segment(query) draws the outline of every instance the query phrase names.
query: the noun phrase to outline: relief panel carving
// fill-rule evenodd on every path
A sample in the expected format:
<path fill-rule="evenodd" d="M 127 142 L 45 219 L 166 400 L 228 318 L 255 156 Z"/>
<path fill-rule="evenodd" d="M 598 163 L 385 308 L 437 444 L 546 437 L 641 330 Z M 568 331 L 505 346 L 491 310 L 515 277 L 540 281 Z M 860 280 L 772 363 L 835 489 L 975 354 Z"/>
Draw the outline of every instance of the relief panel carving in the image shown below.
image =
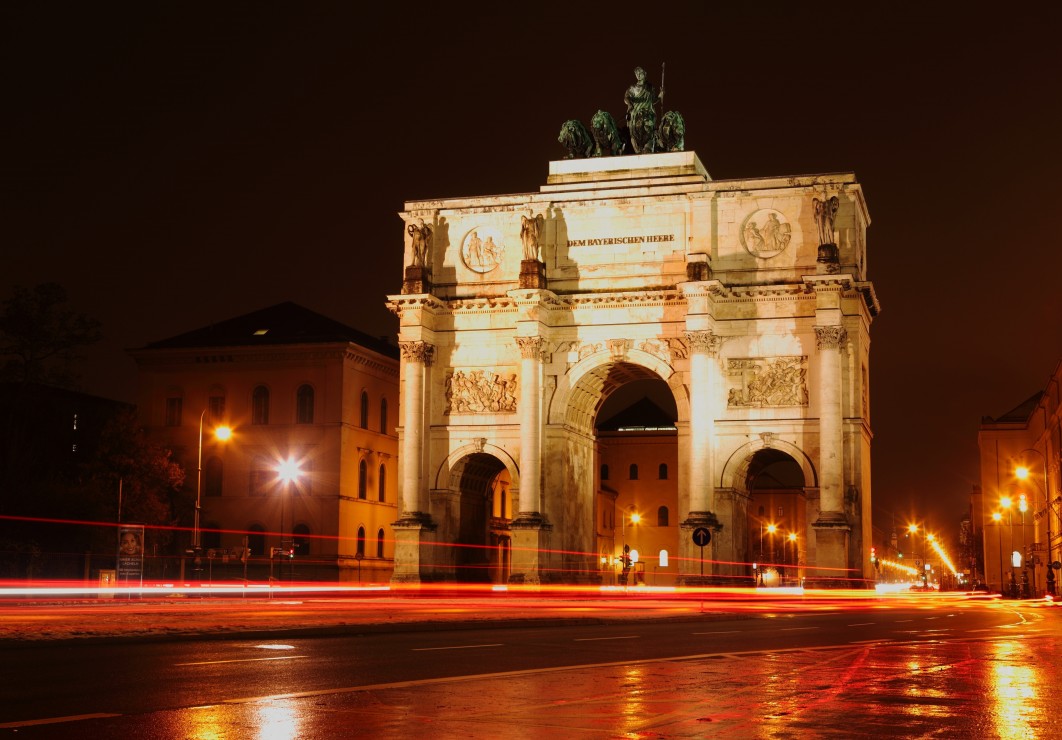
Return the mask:
<path fill-rule="evenodd" d="M 760 209 L 749 215 L 742 226 L 741 237 L 743 245 L 748 252 L 756 257 L 764 259 L 774 257 L 784 251 L 789 244 L 792 237 L 792 229 L 784 214 L 774 209 Z"/>
<path fill-rule="evenodd" d="M 455 370 L 446 376 L 445 385 L 446 406 L 444 411 L 445 415 L 481 413 L 515 413 L 517 408 L 518 390 L 517 374 L 510 369 L 500 371 L 475 369 L 477 370 Z"/>
<path fill-rule="evenodd" d="M 807 376 L 808 356 L 792 356 L 769 358 L 733 358 L 728 360 L 727 373 L 729 381 L 728 406 L 735 408 L 750 408 L 806 406 L 808 402 Z"/>

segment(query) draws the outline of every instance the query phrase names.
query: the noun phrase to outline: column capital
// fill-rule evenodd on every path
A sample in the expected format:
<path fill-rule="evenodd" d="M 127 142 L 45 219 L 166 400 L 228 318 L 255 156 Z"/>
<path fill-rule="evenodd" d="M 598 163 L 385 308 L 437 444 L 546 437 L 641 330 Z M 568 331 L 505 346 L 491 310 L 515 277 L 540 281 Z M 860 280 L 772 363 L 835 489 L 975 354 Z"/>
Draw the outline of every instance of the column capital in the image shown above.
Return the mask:
<path fill-rule="evenodd" d="M 815 326 L 816 340 L 816 348 L 820 350 L 827 349 L 838 349 L 848 342 L 847 330 L 842 326 L 833 325 L 829 326 Z"/>
<path fill-rule="evenodd" d="M 545 351 L 546 343 L 543 337 L 533 336 L 526 337 L 518 335 L 515 339 L 523 359 L 535 359 L 541 361 L 545 359 Z"/>
<path fill-rule="evenodd" d="M 399 342 L 399 346 L 403 360 L 409 362 L 421 363 L 429 367 L 432 363 L 435 347 L 427 342 L 419 341 L 411 341 L 409 342 Z"/>
<path fill-rule="evenodd" d="M 704 330 L 700 331 L 685 331 L 685 337 L 689 344 L 691 351 L 696 352 L 702 352 L 713 357 L 717 356 L 721 345 L 722 339 L 709 330 Z"/>

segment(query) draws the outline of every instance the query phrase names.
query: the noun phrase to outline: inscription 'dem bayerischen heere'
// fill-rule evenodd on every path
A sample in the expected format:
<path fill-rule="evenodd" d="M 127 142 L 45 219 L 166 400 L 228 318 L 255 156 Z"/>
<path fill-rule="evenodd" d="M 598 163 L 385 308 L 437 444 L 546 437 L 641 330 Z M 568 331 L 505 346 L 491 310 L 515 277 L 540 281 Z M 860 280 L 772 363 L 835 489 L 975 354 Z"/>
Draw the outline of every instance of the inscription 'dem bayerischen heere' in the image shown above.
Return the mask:
<path fill-rule="evenodd" d="M 626 244 L 637 244 L 671 242 L 675 241 L 675 234 L 663 234 L 661 235 L 635 236 L 600 238 L 584 239 L 572 239 L 567 241 L 566 246 L 571 247 L 594 246 Z"/>

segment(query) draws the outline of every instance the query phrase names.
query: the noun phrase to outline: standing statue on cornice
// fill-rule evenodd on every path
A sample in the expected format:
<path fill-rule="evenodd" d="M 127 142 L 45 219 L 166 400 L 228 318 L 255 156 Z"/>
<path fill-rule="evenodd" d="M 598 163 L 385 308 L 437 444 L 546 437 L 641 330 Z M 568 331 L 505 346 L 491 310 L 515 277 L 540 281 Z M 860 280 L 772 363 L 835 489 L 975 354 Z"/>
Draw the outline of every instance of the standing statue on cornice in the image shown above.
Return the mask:
<path fill-rule="evenodd" d="M 528 208 L 527 215 L 521 215 L 521 230 L 520 235 L 523 248 L 523 260 L 533 260 L 537 261 L 539 258 L 539 220 L 538 216 L 534 214 L 532 210 Z"/>
<path fill-rule="evenodd" d="M 407 226 L 407 233 L 411 236 L 412 250 L 412 265 L 418 267 L 427 267 L 427 261 L 432 239 L 432 231 L 430 227 L 426 225 L 423 219 L 419 218 L 415 223 L 412 223 Z"/>
<path fill-rule="evenodd" d="M 839 200 L 836 195 L 826 199 L 813 198 L 814 213 L 818 232 L 820 245 L 831 245 L 835 244 L 834 231 L 834 225 L 836 214 L 839 209 Z"/>
<path fill-rule="evenodd" d="M 646 71 L 641 67 L 637 67 L 634 71 L 636 82 L 625 91 L 624 100 L 627 107 L 626 117 L 628 129 L 634 154 L 654 153 L 656 141 L 656 117 L 655 106 L 658 101 L 662 101 L 663 89 L 658 92 L 646 78 Z"/>

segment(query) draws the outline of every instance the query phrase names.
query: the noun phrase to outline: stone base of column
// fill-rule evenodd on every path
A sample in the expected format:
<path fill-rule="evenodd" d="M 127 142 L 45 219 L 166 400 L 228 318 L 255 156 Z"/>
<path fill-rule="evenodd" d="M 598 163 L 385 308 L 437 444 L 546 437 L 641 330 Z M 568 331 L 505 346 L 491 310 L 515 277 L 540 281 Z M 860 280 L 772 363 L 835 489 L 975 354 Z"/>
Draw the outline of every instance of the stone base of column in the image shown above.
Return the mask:
<path fill-rule="evenodd" d="M 537 512 L 521 512 L 510 523 L 511 547 L 511 563 L 509 584 L 538 585 L 549 582 L 549 533 L 551 526 L 547 524 L 544 517 Z"/>
<path fill-rule="evenodd" d="M 402 290 L 402 294 L 423 294 L 430 293 L 432 288 L 430 269 L 421 266 L 411 265 L 405 268 L 404 280 Z"/>
<path fill-rule="evenodd" d="M 818 246 L 817 261 L 817 268 L 816 272 L 819 274 L 834 274 L 838 273 L 840 268 L 839 251 L 836 244 L 823 244 Z"/>
<path fill-rule="evenodd" d="M 848 546 L 851 527 L 844 514 L 837 512 L 820 512 L 819 518 L 812 524 L 815 535 L 815 567 L 808 568 L 805 586 L 811 588 L 843 588 L 860 587 L 858 583 L 860 574 L 853 574 L 848 571 Z"/>
<path fill-rule="evenodd" d="M 530 259 L 521 260 L 521 265 L 519 279 L 519 287 L 522 289 L 544 289 L 547 287 L 545 274 L 545 267 L 544 263 L 538 260 Z"/>
<path fill-rule="evenodd" d="M 690 512 L 688 516 L 679 526 L 679 553 L 677 583 L 681 586 L 698 586 L 719 585 L 733 579 L 723 577 L 719 570 L 718 563 L 714 562 L 714 555 L 718 543 L 715 542 L 719 529 L 718 517 L 712 512 Z M 702 547 L 699 543 L 702 529 L 708 531 L 709 539 Z"/>
<path fill-rule="evenodd" d="M 434 543 L 437 526 L 431 519 L 430 515 L 422 512 L 410 512 L 392 524 L 395 542 L 394 566 L 391 582 L 395 584 L 415 584 L 439 581 L 440 577 L 435 557 L 435 547 Z"/>

